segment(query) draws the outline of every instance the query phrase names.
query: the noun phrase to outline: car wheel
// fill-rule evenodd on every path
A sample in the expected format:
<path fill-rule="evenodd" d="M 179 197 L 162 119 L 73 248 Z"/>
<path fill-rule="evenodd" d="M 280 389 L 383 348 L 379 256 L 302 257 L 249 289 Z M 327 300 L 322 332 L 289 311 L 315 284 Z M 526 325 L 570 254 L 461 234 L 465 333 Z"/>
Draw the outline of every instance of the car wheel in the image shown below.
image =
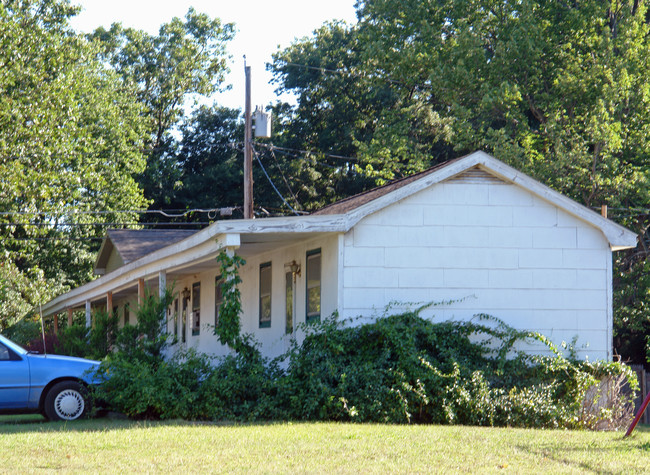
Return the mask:
<path fill-rule="evenodd" d="M 73 381 L 65 381 L 55 384 L 49 391 L 45 399 L 44 406 L 44 410 L 47 418 L 52 421 L 59 421 L 61 420 L 70 421 L 78 419 L 82 417 L 88 412 L 89 406 L 86 389 L 80 383 Z"/>

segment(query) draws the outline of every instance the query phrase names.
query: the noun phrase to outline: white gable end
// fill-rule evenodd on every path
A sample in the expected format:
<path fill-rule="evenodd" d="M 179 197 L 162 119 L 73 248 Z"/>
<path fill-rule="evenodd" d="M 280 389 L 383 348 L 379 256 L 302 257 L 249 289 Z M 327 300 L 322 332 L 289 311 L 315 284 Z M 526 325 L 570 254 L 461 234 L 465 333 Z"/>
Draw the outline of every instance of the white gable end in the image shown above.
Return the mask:
<path fill-rule="evenodd" d="M 540 331 L 558 344 L 579 335 L 578 346 L 587 345 L 580 351 L 591 358 L 608 358 L 611 350 L 611 283 L 611 251 L 609 241 L 600 229 L 541 198 L 527 189 L 480 170 L 474 169 L 470 172 L 453 176 L 410 195 L 361 219 L 346 236 L 343 278 L 346 317 L 376 314 L 389 303 L 439 302 L 457 300 L 454 304 L 435 308 L 428 312 L 442 318 L 469 318 L 478 313 L 488 313 L 519 329 Z"/>

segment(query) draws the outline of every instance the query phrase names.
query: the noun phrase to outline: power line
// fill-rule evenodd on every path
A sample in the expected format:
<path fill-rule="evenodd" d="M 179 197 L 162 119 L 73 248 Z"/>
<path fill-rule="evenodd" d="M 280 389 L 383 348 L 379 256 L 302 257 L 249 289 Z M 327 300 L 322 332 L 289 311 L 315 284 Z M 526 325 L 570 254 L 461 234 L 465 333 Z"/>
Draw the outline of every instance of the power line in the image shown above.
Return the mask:
<path fill-rule="evenodd" d="M 253 143 L 251 141 L 251 148 L 255 157 L 267 179 L 276 193 L 282 200 L 286 206 L 290 208 L 292 212 L 296 215 L 300 214 L 291 206 L 279 191 L 271 179 L 264 167 L 261 161 L 257 152 L 253 147 Z"/>
<path fill-rule="evenodd" d="M 210 225 L 210 222 L 176 222 L 154 223 L 141 222 L 131 223 L 105 223 L 101 222 L 87 223 L 15 223 L 17 222 L 8 223 L 0 222 L 0 227 L 21 226 L 46 227 L 57 227 L 64 228 L 79 227 L 102 226 L 114 226 L 112 227 L 126 226 L 187 226 Z"/>
<path fill-rule="evenodd" d="M 282 169 L 276 156 L 274 152 L 271 148 L 271 154 L 275 162 L 276 166 L 276 167 L 280 173 L 283 180 L 286 186 L 293 198 L 297 205 L 300 206 L 300 204 L 297 198 L 288 182 Z"/>
<path fill-rule="evenodd" d="M 287 156 L 302 159 L 306 159 L 301 155 L 313 155 L 311 156 L 321 155 L 332 158 L 356 161 L 359 159 L 353 157 L 346 157 L 338 155 L 326 154 L 319 152 L 309 151 L 276 146 L 257 142 L 253 143 Z M 315 163 L 321 166 L 335 170 L 340 170 L 339 166 L 329 164 L 312 158 Z M 243 149 L 236 147 L 242 144 L 239 142 L 232 142 L 227 145 L 241 152 Z"/>
<path fill-rule="evenodd" d="M 264 143 L 254 142 L 254 144 L 272 150 L 297 152 L 302 154 L 321 155 L 330 158 L 338 159 L 348 161 L 358 161 L 358 158 L 354 157 L 345 156 L 313 151 L 305 150 L 295 149 L 284 147 L 279 147 L 272 144 L 268 144 Z"/>
<path fill-rule="evenodd" d="M 190 214 L 195 213 L 207 213 L 209 216 L 211 212 L 223 216 L 229 216 L 234 211 L 242 208 L 238 206 L 227 207 L 200 209 L 201 208 L 185 210 L 187 209 L 147 210 L 101 210 L 97 211 L 83 210 L 70 210 L 66 212 L 57 213 L 53 211 L 10 211 L 0 212 L 0 216 L 18 216 L 31 215 L 35 216 L 40 215 L 65 217 L 69 217 L 77 215 L 96 215 L 119 214 L 158 214 L 170 218 L 174 218 L 185 217 Z"/>
<path fill-rule="evenodd" d="M 281 150 L 277 149 L 274 150 L 281 154 L 291 157 L 298 158 L 298 159 L 302 158 L 301 155 Z M 314 159 L 315 163 L 324 167 L 336 170 L 337 170 L 341 167 L 339 167 L 319 161 Z"/>
<path fill-rule="evenodd" d="M 0 236 L 0 241 L 16 241 L 20 242 L 33 241 L 101 241 L 105 238 L 95 237 L 76 238 L 66 237 L 36 237 L 24 238 L 4 237 Z"/>

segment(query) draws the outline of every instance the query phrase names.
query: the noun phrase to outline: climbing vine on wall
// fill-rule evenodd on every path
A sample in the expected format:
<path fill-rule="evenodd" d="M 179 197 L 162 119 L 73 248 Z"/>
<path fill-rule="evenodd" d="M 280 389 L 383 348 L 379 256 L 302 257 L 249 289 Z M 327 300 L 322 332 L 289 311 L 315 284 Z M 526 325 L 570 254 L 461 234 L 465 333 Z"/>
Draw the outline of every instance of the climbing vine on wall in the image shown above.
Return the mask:
<path fill-rule="evenodd" d="M 239 274 L 239 268 L 245 264 L 245 260 L 236 254 L 230 255 L 222 249 L 216 259 L 220 266 L 222 275 L 221 286 L 223 302 L 219 310 L 219 318 L 217 324 L 213 330 L 220 343 L 236 348 L 240 338 L 240 330 L 241 328 L 240 317 L 242 311 L 241 298 L 241 293 L 238 286 L 241 281 Z"/>

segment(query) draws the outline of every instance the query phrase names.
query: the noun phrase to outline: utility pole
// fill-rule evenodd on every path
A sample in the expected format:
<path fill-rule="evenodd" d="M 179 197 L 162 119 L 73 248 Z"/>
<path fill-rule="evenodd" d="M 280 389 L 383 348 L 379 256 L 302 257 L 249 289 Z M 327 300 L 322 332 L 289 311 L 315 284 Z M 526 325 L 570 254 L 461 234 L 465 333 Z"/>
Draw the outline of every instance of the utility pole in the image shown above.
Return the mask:
<path fill-rule="evenodd" d="M 250 67 L 245 64 L 245 116 L 244 159 L 244 218 L 249 219 L 253 218 L 253 185 L 252 162 L 252 127 L 251 104 L 251 74 Z"/>

